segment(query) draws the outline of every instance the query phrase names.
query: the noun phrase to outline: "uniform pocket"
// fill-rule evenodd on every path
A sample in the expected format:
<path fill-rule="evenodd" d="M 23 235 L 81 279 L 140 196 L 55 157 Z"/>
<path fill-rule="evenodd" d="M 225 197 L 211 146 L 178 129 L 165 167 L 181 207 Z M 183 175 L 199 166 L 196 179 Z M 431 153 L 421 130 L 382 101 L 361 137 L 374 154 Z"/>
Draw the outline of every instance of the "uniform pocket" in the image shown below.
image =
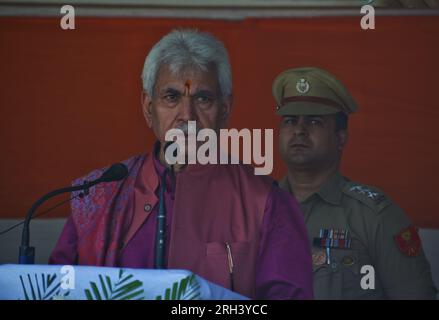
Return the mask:
<path fill-rule="evenodd" d="M 359 288 L 361 275 L 360 276 L 359 254 L 354 250 L 331 248 L 330 253 L 329 265 L 328 262 L 325 248 L 313 248 L 313 264 L 314 286 L 315 299 L 345 299 L 347 295 L 353 291 L 355 291 Z M 324 254 L 324 260 L 322 257 Z"/>
<path fill-rule="evenodd" d="M 359 299 L 362 294 L 361 283 L 361 278 L 360 269 L 361 271 L 360 254 L 355 250 L 345 250 L 339 249 L 337 250 L 333 250 L 334 262 L 336 266 L 332 267 L 336 269 L 340 274 L 340 283 L 336 285 L 339 286 L 340 294 L 340 299 Z"/>
<path fill-rule="evenodd" d="M 382 288 L 377 274 L 374 273 L 374 289 L 361 288 L 362 278 L 366 276 L 366 271 L 363 275 L 360 270 L 367 265 L 374 268 L 370 256 L 365 252 L 354 250 L 352 250 L 341 258 L 341 268 L 343 276 L 343 299 L 380 299 L 384 298 Z M 352 263 L 350 260 L 351 257 L 355 259 Z M 368 281 L 372 281 L 370 278 Z"/>

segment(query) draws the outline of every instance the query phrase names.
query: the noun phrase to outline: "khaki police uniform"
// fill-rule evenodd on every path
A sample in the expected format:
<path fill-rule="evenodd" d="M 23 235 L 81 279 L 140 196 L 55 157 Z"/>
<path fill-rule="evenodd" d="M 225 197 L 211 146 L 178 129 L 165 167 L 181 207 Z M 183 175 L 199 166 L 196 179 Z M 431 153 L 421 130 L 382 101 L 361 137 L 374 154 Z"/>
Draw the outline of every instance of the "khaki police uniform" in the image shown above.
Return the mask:
<path fill-rule="evenodd" d="M 415 251 L 411 257 L 406 248 L 399 248 L 395 238 L 404 230 L 410 227 L 410 222 L 402 210 L 380 191 L 376 188 L 350 181 L 337 172 L 333 177 L 322 186 L 320 190 L 300 204 L 307 228 L 312 250 L 314 282 L 314 294 L 316 299 L 434 299 L 436 293 L 431 277 L 429 265 L 420 247 L 415 243 L 407 242 L 407 247 L 411 247 Z M 348 237 L 351 242 L 349 248 L 334 247 L 330 249 L 328 258 L 325 247 L 316 246 L 314 239 L 319 238 L 320 229 L 343 231 L 349 231 Z M 373 289 L 368 288 L 371 283 L 366 283 L 363 289 L 361 285 L 361 277 L 372 275 L 366 267 L 361 274 L 362 266 L 370 266 L 374 268 L 375 284 Z M 292 193 L 286 176 L 280 183 L 281 188 Z M 412 233 L 411 237 L 418 236 Z"/>
<path fill-rule="evenodd" d="M 300 204 L 304 217 L 312 250 L 314 281 L 314 295 L 316 299 L 435 299 L 436 289 L 433 283 L 429 264 L 425 257 L 417 231 L 402 210 L 395 204 L 379 189 L 351 181 L 337 172 L 322 185 L 319 191 L 313 194 Z M 277 115 L 308 115 L 329 114 L 342 111 L 348 114 L 357 110 L 357 106 L 347 90 L 336 78 L 324 70 L 316 68 L 298 68 L 288 70 L 277 77 L 273 85 L 273 91 L 278 107 Z M 292 193 L 288 179 L 284 177 L 280 182 L 280 188 Z"/>

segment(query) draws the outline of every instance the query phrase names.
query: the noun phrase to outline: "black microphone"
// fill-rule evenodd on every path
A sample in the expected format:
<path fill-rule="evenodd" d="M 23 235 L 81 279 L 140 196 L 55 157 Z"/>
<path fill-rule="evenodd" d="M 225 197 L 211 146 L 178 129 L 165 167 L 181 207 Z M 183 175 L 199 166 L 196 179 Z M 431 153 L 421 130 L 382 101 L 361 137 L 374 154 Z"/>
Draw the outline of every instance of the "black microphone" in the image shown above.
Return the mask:
<path fill-rule="evenodd" d="M 47 200 L 55 196 L 63 193 L 89 189 L 91 187 L 99 183 L 117 181 L 126 177 L 128 173 L 126 166 L 120 163 L 118 163 L 113 165 L 108 169 L 96 180 L 89 182 L 85 182 L 81 185 L 67 187 L 55 190 L 46 194 L 34 203 L 27 213 L 23 225 L 21 245 L 19 248 L 19 264 L 34 264 L 35 248 L 29 246 L 30 232 L 30 222 L 36 209 Z"/>
<path fill-rule="evenodd" d="M 95 181 L 103 182 L 107 182 L 118 181 L 126 177 L 128 173 L 128 169 L 127 168 L 124 164 L 120 163 L 115 163 L 117 164 L 114 164 L 101 175 L 102 176 Z"/>

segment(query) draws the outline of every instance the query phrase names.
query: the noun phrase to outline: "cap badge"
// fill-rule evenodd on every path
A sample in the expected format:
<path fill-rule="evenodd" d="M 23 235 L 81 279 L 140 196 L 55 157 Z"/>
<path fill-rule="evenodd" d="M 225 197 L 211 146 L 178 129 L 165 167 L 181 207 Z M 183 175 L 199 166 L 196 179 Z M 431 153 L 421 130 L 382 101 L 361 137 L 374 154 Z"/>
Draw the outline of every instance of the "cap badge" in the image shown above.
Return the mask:
<path fill-rule="evenodd" d="M 302 78 L 297 82 L 296 87 L 297 91 L 302 94 L 304 94 L 308 92 L 310 88 L 310 86 L 306 79 Z"/>

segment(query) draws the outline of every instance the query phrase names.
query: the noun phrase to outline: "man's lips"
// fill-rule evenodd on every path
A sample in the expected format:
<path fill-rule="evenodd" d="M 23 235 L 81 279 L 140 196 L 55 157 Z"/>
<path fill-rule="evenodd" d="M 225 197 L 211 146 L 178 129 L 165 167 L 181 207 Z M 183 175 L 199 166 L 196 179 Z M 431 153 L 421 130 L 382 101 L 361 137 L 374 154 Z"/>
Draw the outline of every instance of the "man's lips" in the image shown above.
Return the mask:
<path fill-rule="evenodd" d="M 293 143 L 289 145 L 291 146 L 289 147 L 295 148 L 299 148 L 297 147 L 303 148 L 307 148 L 311 147 L 307 144 L 303 143 Z"/>

